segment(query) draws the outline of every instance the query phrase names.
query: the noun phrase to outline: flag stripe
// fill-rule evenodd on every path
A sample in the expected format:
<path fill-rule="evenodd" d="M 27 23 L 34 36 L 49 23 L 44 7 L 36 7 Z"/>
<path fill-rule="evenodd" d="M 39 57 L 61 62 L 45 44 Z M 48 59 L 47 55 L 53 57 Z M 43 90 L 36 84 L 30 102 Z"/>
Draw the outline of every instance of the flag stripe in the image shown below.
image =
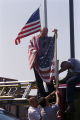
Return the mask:
<path fill-rule="evenodd" d="M 42 24 L 37 24 L 37 25 L 26 28 L 21 31 L 22 32 L 27 32 L 31 30 L 35 29 L 42 26 L 40 25 Z"/>
<path fill-rule="evenodd" d="M 30 60 L 29 58 L 30 62 L 31 67 L 35 59 L 36 53 L 32 56 L 31 56 Z"/>
<path fill-rule="evenodd" d="M 31 31 L 25 34 L 23 34 L 16 38 L 18 39 L 19 38 L 20 39 L 28 36 L 35 33 L 40 31 L 39 27 L 37 30 Z"/>
<path fill-rule="evenodd" d="M 43 71 L 40 70 L 41 75 L 42 74 L 45 74 L 50 72 L 53 73 L 54 72 L 54 68 L 53 70 L 48 69 L 50 70 L 44 70 L 46 71 L 41 70 Z"/>
<path fill-rule="evenodd" d="M 36 54 L 36 50 L 34 53 L 30 52 L 30 55 L 29 60 L 32 61 L 32 60 L 35 56 Z"/>
<path fill-rule="evenodd" d="M 38 26 L 34 26 L 26 30 L 25 28 L 25 30 L 20 32 L 19 35 L 26 33 L 27 33 L 34 30 L 38 28 L 39 30 L 40 26 L 39 24 Z"/>
<path fill-rule="evenodd" d="M 55 73 L 50 72 L 46 73 L 42 73 L 44 74 L 39 73 L 43 76 L 49 76 L 49 78 L 51 73 L 52 73 L 52 75 L 53 77 Z"/>
<path fill-rule="evenodd" d="M 25 25 L 22 29 L 23 30 L 27 28 L 29 29 L 30 27 L 35 26 L 39 24 L 40 24 L 40 20 L 38 20 L 38 21 L 26 24 Z"/>
<path fill-rule="evenodd" d="M 31 29 L 29 32 L 23 33 L 18 36 L 18 38 L 23 38 L 21 37 L 27 36 L 36 32 L 36 31 L 40 31 L 40 28 L 38 28 L 31 31 Z"/>

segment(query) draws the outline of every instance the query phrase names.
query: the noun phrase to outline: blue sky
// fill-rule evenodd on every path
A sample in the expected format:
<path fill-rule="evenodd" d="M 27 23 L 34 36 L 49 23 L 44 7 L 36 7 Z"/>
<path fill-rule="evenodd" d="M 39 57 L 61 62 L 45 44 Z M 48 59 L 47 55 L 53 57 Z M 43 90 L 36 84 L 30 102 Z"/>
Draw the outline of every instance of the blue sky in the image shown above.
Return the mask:
<path fill-rule="evenodd" d="M 41 6 L 40 9 L 41 24 L 43 27 L 43 0 L 0 0 L 0 42 L 0 77 L 6 77 L 14 79 L 22 80 L 26 80 L 26 81 L 35 79 L 33 71 L 29 69 L 28 54 L 28 44 L 33 35 L 30 36 L 21 40 L 21 44 L 17 46 L 15 45 L 14 41 L 21 29 L 27 21 L 33 12 L 40 6 Z M 59 29 L 58 30 L 58 43 L 57 47 L 58 53 L 58 58 L 61 64 L 61 61 L 66 60 L 69 58 L 70 58 L 70 44 L 69 25 L 69 4 L 68 0 L 47 0 L 47 13 L 48 23 L 49 35 L 51 36 L 53 35 L 52 30 L 55 28 Z M 80 12 L 79 14 L 80 8 L 80 4 L 79 0 L 75 0 L 74 3 L 74 19 L 75 25 L 74 23 L 75 31 L 75 48 L 76 58 L 80 59 L 79 49 L 80 43 L 80 39 L 79 41 L 80 35 L 79 33 L 80 29 Z"/>

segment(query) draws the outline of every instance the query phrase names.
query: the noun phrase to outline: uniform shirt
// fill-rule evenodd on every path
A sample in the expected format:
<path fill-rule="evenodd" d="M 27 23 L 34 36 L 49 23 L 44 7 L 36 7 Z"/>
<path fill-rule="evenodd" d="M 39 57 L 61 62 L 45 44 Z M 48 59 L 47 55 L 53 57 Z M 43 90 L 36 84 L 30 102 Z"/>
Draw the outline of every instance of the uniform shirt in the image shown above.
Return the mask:
<path fill-rule="evenodd" d="M 58 120 L 57 115 L 58 110 L 59 112 L 59 108 L 58 104 L 54 104 L 56 105 L 48 106 L 47 106 L 41 109 L 41 114 L 42 120 Z"/>
<path fill-rule="evenodd" d="M 40 112 L 39 108 L 35 108 L 31 106 L 30 106 L 28 110 L 28 119 L 31 120 L 40 120 L 41 116 L 40 117 Z"/>
<path fill-rule="evenodd" d="M 80 73 L 80 61 L 74 58 L 72 58 L 68 60 L 71 64 L 71 68 L 72 72 L 79 73 Z"/>

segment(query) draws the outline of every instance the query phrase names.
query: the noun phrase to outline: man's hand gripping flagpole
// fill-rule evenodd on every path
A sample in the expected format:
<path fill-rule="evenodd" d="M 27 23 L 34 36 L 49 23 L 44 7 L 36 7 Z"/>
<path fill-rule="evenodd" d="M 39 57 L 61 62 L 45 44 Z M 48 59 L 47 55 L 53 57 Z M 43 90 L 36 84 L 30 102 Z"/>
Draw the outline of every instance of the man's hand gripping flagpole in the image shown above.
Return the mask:
<path fill-rule="evenodd" d="M 56 89 L 57 91 L 58 87 L 58 66 L 57 53 L 57 38 L 58 36 L 57 31 L 59 30 L 55 29 L 51 32 L 54 32 L 55 40 L 55 57 L 54 55 L 55 61 L 55 66 L 56 70 L 55 73 L 56 73 L 55 77 Z"/>

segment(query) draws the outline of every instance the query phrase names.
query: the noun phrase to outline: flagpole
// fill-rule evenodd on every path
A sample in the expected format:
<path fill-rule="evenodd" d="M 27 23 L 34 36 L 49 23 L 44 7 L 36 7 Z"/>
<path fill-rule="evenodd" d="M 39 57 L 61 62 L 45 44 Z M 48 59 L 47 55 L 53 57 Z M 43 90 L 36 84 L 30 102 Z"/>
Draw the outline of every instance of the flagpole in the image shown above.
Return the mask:
<path fill-rule="evenodd" d="M 43 27 L 47 27 L 47 0 L 43 0 Z M 45 85 L 45 88 L 47 92 L 48 90 L 47 85 Z M 45 84 L 45 83 L 44 82 L 44 84 Z"/>
<path fill-rule="evenodd" d="M 70 23 L 70 48 L 71 58 L 75 58 L 75 48 L 74 35 L 74 0 L 69 0 L 69 9 Z"/>
<path fill-rule="evenodd" d="M 44 27 L 47 27 L 47 0 L 44 0 Z"/>
<path fill-rule="evenodd" d="M 56 91 L 58 88 L 58 83 L 59 85 L 58 80 L 58 63 L 59 61 L 57 59 L 57 31 L 58 30 L 54 29 L 55 35 L 55 65 L 56 71 L 55 72 L 56 76 L 55 74 L 56 84 Z"/>

